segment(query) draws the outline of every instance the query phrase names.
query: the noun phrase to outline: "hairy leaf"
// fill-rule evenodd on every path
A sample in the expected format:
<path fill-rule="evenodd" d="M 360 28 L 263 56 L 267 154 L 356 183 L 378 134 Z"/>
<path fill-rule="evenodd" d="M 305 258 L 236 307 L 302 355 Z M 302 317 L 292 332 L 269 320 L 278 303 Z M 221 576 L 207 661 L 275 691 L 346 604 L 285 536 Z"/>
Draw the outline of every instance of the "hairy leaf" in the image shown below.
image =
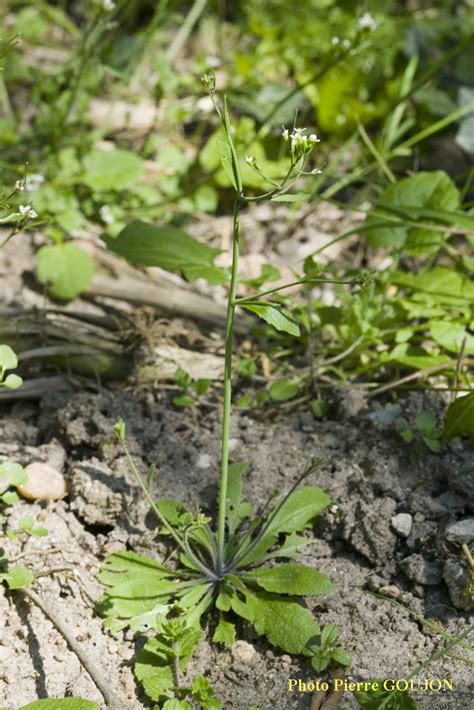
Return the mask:
<path fill-rule="evenodd" d="M 134 221 L 122 230 L 116 238 L 103 236 L 108 248 L 133 263 L 148 266 L 156 266 L 169 271 L 180 271 L 190 282 L 202 277 L 212 284 L 220 284 L 227 281 L 227 271 L 212 264 L 220 251 L 198 241 L 182 230 L 171 226 L 158 227 L 139 221 Z"/>
<path fill-rule="evenodd" d="M 263 592 L 252 592 L 245 590 L 245 601 L 238 598 L 235 592 L 232 598 L 232 607 L 233 611 L 247 620 L 253 625 L 258 634 L 263 635 L 274 645 L 288 653 L 295 654 L 304 652 L 312 638 L 320 634 L 320 628 L 308 610 L 293 601 Z"/>
<path fill-rule="evenodd" d="M 246 573 L 243 577 L 244 581 L 254 583 L 268 592 L 275 592 L 281 594 L 286 594 L 306 596 L 311 596 L 327 594 L 331 591 L 332 587 L 330 580 L 323 574 L 317 570 L 297 563 L 287 563 L 271 568 L 258 568 Z"/>

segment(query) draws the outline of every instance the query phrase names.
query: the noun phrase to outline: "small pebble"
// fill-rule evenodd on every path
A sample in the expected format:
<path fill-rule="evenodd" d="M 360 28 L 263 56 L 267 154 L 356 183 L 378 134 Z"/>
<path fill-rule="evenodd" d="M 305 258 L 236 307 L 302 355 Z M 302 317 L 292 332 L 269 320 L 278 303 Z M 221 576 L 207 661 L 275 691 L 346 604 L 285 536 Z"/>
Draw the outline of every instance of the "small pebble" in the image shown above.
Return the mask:
<path fill-rule="evenodd" d="M 213 462 L 213 457 L 210 455 L 205 453 L 200 455 L 196 463 L 196 467 L 200 469 L 206 469 L 210 468 Z"/>
<path fill-rule="evenodd" d="M 18 492 L 24 497 L 30 500 L 58 500 L 64 497 L 67 492 L 66 482 L 62 474 L 47 464 L 38 462 L 34 462 L 25 467 L 25 472 L 28 477 L 28 481 L 24 484 L 18 487 Z"/>
<path fill-rule="evenodd" d="M 474 518 L 466 518 L 453 523 L 447 526 L 445 530 L 445 537 L 448 541 L 460 545 L 465 544 L 470 545 L 474 540 Z"/>
<path fill-rule="evenodd" d="M 411 515 L 406 513 L 400 513 L 391 518 L 391 523 L 392 527 L 396 534 L 403 538 L 407 538 L 410 534 L 412 527 L 413 523 L 413 519 Z"/>
<path fill-rule="evenodd" d="M 391 598 L 395 599 L 399 598 L 401 594 L 401 590 L 395 585 L 385 585 L 387 586 L 380 587 L 378 591 L 382 594 Z"/>
<path fill-rule="evenodd" d="M 242 640 L 239 640 L 234 643 L 232 650 L 232 653 L 235 661 L 240 662 L 245 664 L 250 663 L 255 660 L 256 652 L 253 646 L 247 642 Z"/>

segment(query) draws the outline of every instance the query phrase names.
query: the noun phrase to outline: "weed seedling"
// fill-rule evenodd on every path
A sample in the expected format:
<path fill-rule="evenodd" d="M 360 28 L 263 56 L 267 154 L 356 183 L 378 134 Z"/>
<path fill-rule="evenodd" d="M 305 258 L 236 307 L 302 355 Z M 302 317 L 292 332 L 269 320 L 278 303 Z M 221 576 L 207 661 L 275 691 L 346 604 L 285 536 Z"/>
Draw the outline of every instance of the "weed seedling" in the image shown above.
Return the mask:
<path fill-rule="evenodd" d="M 212 641 L 232 646 L 236 634 L 235 617 L 241 617 L 272 644 L 288 653 L 306 655 L 324 668 L 331 663 L 349 664 L 350 659 L 333 648 L 338 629 L 325 627 L 322 632 L 311 613 L 293 598 L 323 595 L 332 591 L 329 579 L 317 570 L 294 561 L 301 547 L 311 542 L 301 534 L 331 501 L 319 487 L 300 484 L 321 465 L 319 459 L 312 460 L 288 494 L 262 514 L 253 515 L 252 505 L 244 499 L 242 479 L 248 468 L 245 462 L 229 463 L 229 443 L 232 388 L 232 365 L 234 313 L 239 304 L 279 330 L 298 336 L 298 326 L 278 301 L 278 292 L 284 287 L 258 292 L 252 297 L 237 297 L 240 241 L 239 215 L 242 207 L 249 203 L 272 199 L 294 201 L 295 196 L 287 194 L 294 181 L 304 174 L 305 161 L 319 140 L 314 134 L 307 135 L 303 129 L 284 130 L 283 137 L 289 144 L 288 173 L 279 183 L 267 179 L 252 156 L 246 157 L 246 163 L 270 184 L 269 192 L 255 197 L 244 194 L 240 162 L 236 152 L 226 105 L 220 106 L 216 102 L 213 76 L 206 76 L 205 82 L 221 121 L 225 140 L 219 143 L 222 164 L 236 192 L 233 214 L 232 262 L 227 307 L 225 342 L 224 399 L 217 529 L 210 527 L 211 519 L 199 512 L 193 515 L 179 502 L 167 500 L 156 502 L 152 494 L 154 467 L 150 468 L 146 481 L 140 475 L 127 448 L 125 423 L 121 420 L 115 427 L 115 433 L 126 454 L 131 470 L 162 527 L 161 532 L 169 536 L 179 549 L 178 563 L 167 567 L 132 552 L 116 553 L 107 558 L 98 577 L 108 588 L 100 603 L 100 612 L 108 617 L 106 625 L 114 631 L 128 624 L 135 631 L 151 630 L 159 634 L 149 639 L 136 664 L 135 673 L 150 698 L 165 707 L 189 708 L 186 697 L 197 698 L 195 684 L 199 685 L 201 708 L 216 708 L 220 705 L 203 686 L 204 678 L 188 686 L 180 676 L 202 637 L 201 620 L 210 609 L 217 612 Z M 265 563 L 282 558 L 293 560 L 268 567 Z M 306 274 L 298 283 L 312 281 L 312 274 Z M 314 280 L 322 281 L 319 272 Z"/>

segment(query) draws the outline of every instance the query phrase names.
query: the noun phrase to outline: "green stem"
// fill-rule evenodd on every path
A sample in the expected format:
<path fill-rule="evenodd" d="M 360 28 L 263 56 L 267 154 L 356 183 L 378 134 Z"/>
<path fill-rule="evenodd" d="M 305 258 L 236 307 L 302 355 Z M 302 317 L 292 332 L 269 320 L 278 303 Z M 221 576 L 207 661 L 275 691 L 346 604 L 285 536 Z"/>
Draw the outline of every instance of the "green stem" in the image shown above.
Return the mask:
<path fill-rule="evenodd" d="M 219 575 L 223 572 L 224 557 L 225 535 L 228 477 L 231 398 L 232 400 L 232 363 L 233 341 L 233 329 L 235 309 L 235 301 L 238 282 L 238 268 L 240 229 L 239 217 L 241 202 L 241 197 L 237 196 L 234 202 L 233 221 L 232 255 L 231 278 L 227 307 L 225 341 L 224 399 L 224 405 L 222 431 L 221 461 L 217 541 L 217 571 Z"/>
<path fill-rule="evenodd" d="M 323 283 L 346 284 L 350 284 L 354 282 L 351 280 L 344 280 L 320 278 L 304 278 L 282 285 L 282 286 L 271 289 L 249 296 L 235 299 L 235 304 L 243 305 L 246 304 L 251 304 L 257 299 L 295 286 L 303 284 Z"/>

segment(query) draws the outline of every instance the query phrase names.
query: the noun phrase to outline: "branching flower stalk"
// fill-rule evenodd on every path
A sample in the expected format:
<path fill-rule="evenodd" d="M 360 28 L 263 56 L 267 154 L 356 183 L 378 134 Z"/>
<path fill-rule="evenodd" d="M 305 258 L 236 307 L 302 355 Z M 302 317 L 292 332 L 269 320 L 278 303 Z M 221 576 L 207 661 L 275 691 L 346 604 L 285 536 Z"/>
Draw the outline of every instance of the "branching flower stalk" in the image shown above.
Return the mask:
<path fill-rule="evenodd" d="M 222 110 L 215 98 L 215 76 L 209 73 L 203 77 L 203 82 L 207 89 L 224 129 L 228 150 L 221 143 L 221 154 L 223 166 L 230 178 L 236 193 L 233 210 L 232 252 L 231 277 L 227 303 L 225 341 L 224 395 L 221 449 L 221 458 L 218 514 L 216 574 L 221 580 L 227 572 L 225 554 L 225 537 L 229 460 L 230 423 L 232 400 L 232 373 L 233 331 L 236 305 L 242 305 L 267 294 L 301 283 L 302 279 L 280 288 L 257 294 L 251 299 L 237 299 L 239 258 L 240 248 L 240 212 L 242 207 L 249 203 L 269 200 L 278 195 L 283 195 L 304 172 L 304 165 L 308 156 L 319 141 L 315 134 L 306 135 L 306 129 L 294 127 L 292 131 L 283 127 L 282 138 L 289 143 L 291 161 L 289 170 L 279 184 L 266 177 L 260 169 L 255 156 L 246 156 L 245 163 L 268 183 L 273 186 L 271 190 L 259 196 L 245 196 L 240 165 L 234 142 L 225 99 Z"/>

